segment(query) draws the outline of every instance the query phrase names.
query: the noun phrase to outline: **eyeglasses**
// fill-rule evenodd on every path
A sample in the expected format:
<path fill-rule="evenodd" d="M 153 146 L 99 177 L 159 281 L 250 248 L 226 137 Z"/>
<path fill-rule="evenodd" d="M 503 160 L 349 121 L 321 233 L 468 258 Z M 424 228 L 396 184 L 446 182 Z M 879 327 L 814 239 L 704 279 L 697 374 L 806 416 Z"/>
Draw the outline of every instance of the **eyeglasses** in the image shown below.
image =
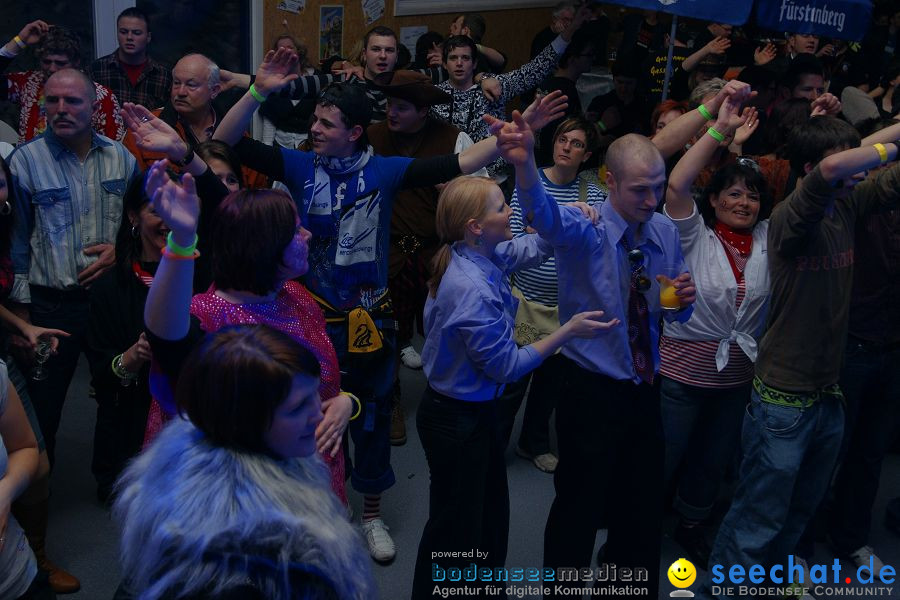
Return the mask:
<path fill-rule="evenodd" d="M 573 148 L 579 149 L 583 149 L 586 147 L 585 143 L 577 139 L 571 139 L 563 134 L 556 139 L 560 144 L 564 145 L 569 142 Z"/>
<path fill-rule="evenodd" d="M 627 256 L 631 269 L 631 286 L 639 292 L 645 292 L 649 290 L 651 286 L 651 279 L 646 275 L 646 271 L 644 263 L 644 253 L 639 249 L 628 250 Z"/>
<path fill-rule="evenodd" d="M 736 160 L 737 164 L 741 165 L 741 166 L 753 169 L 756 173 L 760 173 L 761 169 L 757 161 L 749 156 L 739 156 Z"/>

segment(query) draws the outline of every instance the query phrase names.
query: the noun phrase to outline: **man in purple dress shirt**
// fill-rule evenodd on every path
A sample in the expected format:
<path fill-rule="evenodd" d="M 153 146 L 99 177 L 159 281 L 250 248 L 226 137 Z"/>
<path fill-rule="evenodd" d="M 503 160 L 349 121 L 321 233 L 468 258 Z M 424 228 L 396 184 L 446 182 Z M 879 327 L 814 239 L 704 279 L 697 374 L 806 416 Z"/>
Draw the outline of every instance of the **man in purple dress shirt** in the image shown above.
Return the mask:
<path fill-rule="evenodd" d="M 617 576 L 600 585 L 643 587 L 647 590 L 643 597 L 657 598 L 661 535 L 663 446 L 658 385 L 655 375 L 659 367 L 658 341 L 660 317 L 683 322 L 690 318 L 696 290 L 689 273 L 684 272 L 679 236 L 672 222 L 655 212 L 666 182 L 664 161 L 647 137 L 631 134 L 616 140 L 607 153 L 609 198 L 600 209 L 601 217 L 596 225 L 578 216 L 578 210 L 553 202 L 544 192 L 533 159 L 533 136 L 516 114 L 514 123 L 505 125 L 499 134 L 505 159 L 516 166 L 517 191 L 527 223 L 554 246 L 558 275 L 560 321 L 590 307 L 628 324 L 589 340 L 574 340 L 562 348 L 565 364 L 564 391 L 558 404 L 556 425 L 559 444 L 559 463 L 554 480 L 556 495 L 545 530 L 544 567 L 555 569 L 590 567 L 601 515 L 609 522 L 603 562 L 616 564 Z M 682 308 L 665 313 L 660 304 L 658 275 L 672 263 L 680 274 L 674 281 Z M 589 587 L 577 575 L 571 583 L 560 582 L 549 587 Z M 524 140 L 506 139 L 504 133 L 525 132 Z"/>

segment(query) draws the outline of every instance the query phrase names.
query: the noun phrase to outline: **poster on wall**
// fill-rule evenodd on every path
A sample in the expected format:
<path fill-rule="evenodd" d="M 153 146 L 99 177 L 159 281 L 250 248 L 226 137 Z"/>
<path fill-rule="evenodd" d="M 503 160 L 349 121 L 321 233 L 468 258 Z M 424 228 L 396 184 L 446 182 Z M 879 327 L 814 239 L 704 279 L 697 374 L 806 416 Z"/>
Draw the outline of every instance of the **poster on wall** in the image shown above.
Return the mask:
<path fill-rule="evenodd" d="M 370 25 L 383 16 L 385 9 L 385 0 L 361 0 L 363 12 L 365 17 L 366 25 Z"/>
<path fill-rule="evenodd" d="M 298 14 L 305 8 L 305 4 L 306 0 L 281 0 L 276 7 L 280 10 L 293 13 Z"/>
<path fill-rule="evenodd" d="M 320 23 L 319 56 L 320 61 L 335 55 L 342 56 L 344 6 L 320 6 Z"/>

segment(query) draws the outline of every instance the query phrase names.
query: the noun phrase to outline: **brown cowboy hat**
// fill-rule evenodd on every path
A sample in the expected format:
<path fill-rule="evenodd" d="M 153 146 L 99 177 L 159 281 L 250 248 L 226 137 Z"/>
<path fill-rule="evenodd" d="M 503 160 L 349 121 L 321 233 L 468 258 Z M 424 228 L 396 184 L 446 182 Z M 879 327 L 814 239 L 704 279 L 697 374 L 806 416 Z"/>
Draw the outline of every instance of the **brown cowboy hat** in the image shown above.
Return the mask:
<path fill-rule="evenodd" d="M 451 95 L 433 85 L 430 77 L 422 73 L 408 70 L 399 70 L 391 72 L 387 72 L 377 75 L 374 81 L 374 87 L 383 92 L 386 96 L 399 98 L 410 102 L 418 107 L 422 107 L 451 102 Z"/>

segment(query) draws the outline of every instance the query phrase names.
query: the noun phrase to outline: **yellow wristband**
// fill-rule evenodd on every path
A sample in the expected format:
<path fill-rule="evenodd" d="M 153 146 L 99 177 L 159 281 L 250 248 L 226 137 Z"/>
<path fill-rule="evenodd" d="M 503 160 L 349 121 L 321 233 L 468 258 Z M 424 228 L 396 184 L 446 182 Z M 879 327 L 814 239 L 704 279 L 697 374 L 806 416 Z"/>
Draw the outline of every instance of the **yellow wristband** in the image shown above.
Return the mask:
<path fill-rule="evenodd" d="M 340 393 L 348 396 L 351 400 L 355 402 L 357 409 L 355 413 L 350 417 L 350 421 L 354 420 L 360 416 L 362 408 L 360 399 L 355 395 L 349 392 L 340 389 Z"/>
<path fill-rule="evenodd" d="M 23 49 L 27 48 L 27 44 L 23 41 L 19 35 L 15 35 L 13 39 L 14 43 L 21 49 Z"/>
<path fill-rule="evenodd" d="M 888 163 L 888 155 L 887 150 L 884 144 L 878 143 L 874 143 L 873 147 L 878 153 L 882 164 Z"/>

